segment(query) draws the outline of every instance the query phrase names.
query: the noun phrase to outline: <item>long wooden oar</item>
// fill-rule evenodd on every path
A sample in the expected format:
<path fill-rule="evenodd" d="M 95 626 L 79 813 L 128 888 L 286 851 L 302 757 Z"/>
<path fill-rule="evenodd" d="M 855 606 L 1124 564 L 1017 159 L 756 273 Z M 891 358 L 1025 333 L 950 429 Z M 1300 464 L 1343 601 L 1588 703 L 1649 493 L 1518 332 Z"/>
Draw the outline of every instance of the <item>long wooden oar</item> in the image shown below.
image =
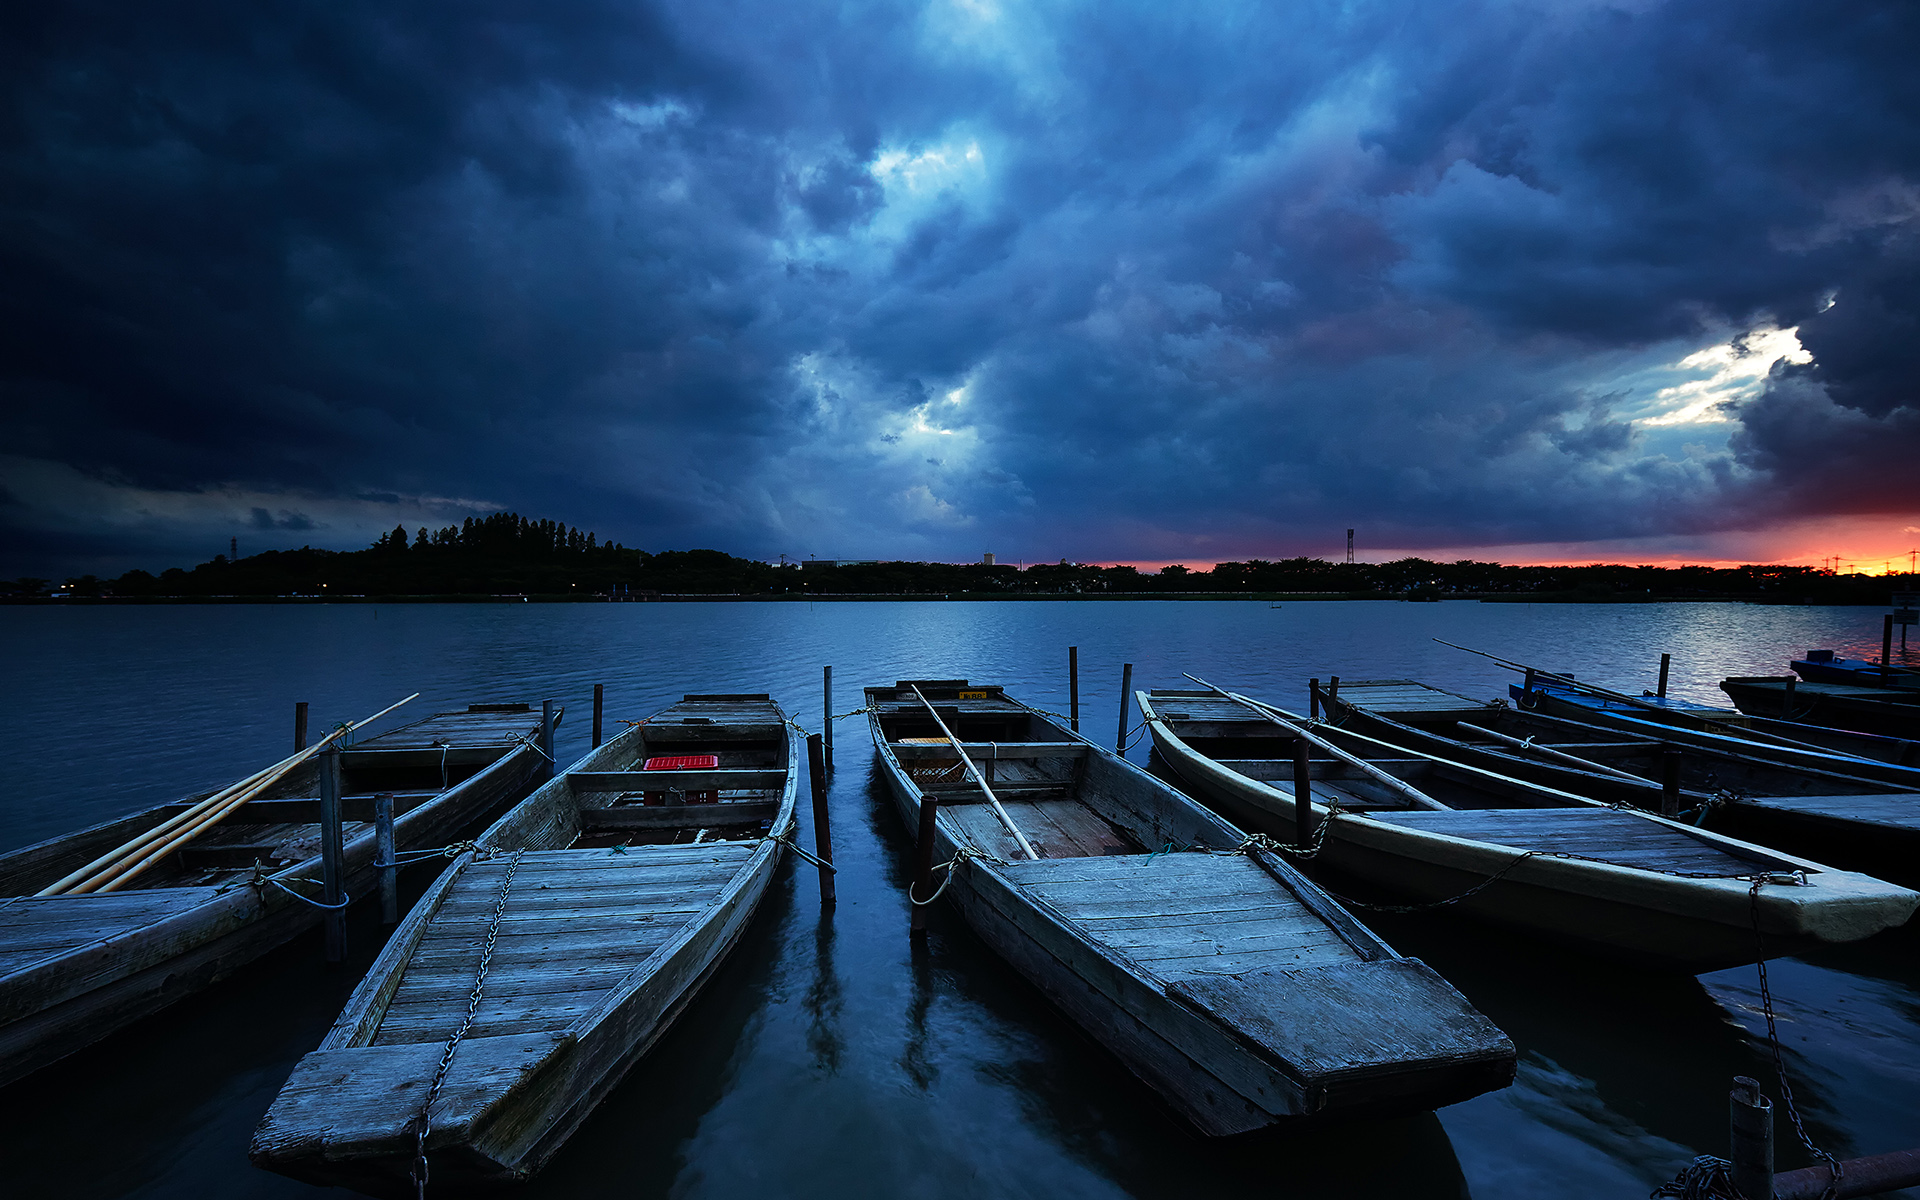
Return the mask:
<path fill-rule="evenodd" d="M 932 704 L 925 697 L 916 684 L 912 690 L 932 716 L 940 731 L 957 752 L 961 762 L 985 795 L 995 814 L 1029 858 L 1037 861 L 1040 857 L 1004 808 L 979 770 L 973 763 L 964 746 L 947 727 Z"/>
<path fill-rule="evenodd" d="M 1707 730 L 1761 744 L 1770 744 L 1817 753 L 1827 756 L 1860 757 L 1765 731 L 1729 724 L 1700 714 L 1697 710 L 1679 709 L 1655 704 L 1640 698 L 1578 680 L 1573 677 L 1539 669 L 1479 650 L 1434 638 L 1437 643 L 1488 659 L 1503 667 L 1600 698 L 1620 702 L 1642 710 L 1697 722 Z"/>
<path fill-rule="evenodd" d="M 1195 676 L 1182 672 L 1185 677 L 1261 715 L 1353 767 L 1407 799 L 1417 807 L 1450 812 L 1449 806 L 1427 795 L 1410 784 L 1294 724 L 1282 711 L 1239 694 L 1229 692 Z"/>
<path fill-rule="evenodd" d="M 324 750 L 332 742 L 390 713 L 420 695 L 416 693 L 365 719 L 342 727 L 307 748 L 224 789 L 96 859 L 36 893 L 36 897 L 115 890 L 158 859 L 223 819 L 298 765 Z"/>
<path fill-rule="evenodd" d="M 1484 735 L 1517 750 L 1544 755 L 1579 768 L 1600 772 L 1658 789 L 1658 784 L 1646 778 L 1612 766 L 1562 751 L 1556 748 L 1537 744 L 1528 739 L 1522 739 L 1494 730 L 1461 721 L 1456 723 L 1457 728 Z"/>

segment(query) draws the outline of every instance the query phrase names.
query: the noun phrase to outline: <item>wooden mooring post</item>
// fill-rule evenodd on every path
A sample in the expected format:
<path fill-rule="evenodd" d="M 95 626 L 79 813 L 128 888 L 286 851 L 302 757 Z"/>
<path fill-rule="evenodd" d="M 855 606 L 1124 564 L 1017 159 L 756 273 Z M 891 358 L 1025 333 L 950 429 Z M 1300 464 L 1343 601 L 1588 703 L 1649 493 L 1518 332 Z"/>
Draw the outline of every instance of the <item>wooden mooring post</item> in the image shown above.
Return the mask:
<path fill-rule="evenodd" d="M 1311 744 L 1303 737 L 1295 737 L 1293 745 L 1293 773 L 1295 804 L 1295 845 L 1304 850 L 1311 845 L 1314 824 L 1311 793 Z"/>
<path fill-rule="evenodd" d="M 927 908 L 936 889 L 932 881 L 937 812 L 937 801 L 931 794 L 923 791 L 919 799 L 920 805 L 915 856 L 915 868 L 910 880 L 909 897 L 911 910 L 910 921 L 910 936 L 914 938 L 924 937 Z"/>
<path fill-rule="evenodd" d="M 1731 1177 L 1737 1190 L 1749 1200 L 1770 1200 L 1773 1193 L 1774 1163 L 1773 1112 L 1770 1100 L 1761 1092 L 1759 1083 L 1751 1077 L 1736 1076 L 1729 1096 Z"/>
<path fill-rule="evenodd" d="M 384 924 L 393 925 L 398 921 L 397 865 L 395 851 L 393 797 L 392 793 L 378 793 L 374 799 L 374 810 L 376 841 L 376 859 L 378 867 L 382 920 Z"/>
<path fill-rule="evenodd" d="M 1798 676 L 1788 676 L 1785 680 L 1783 691 L 1782 710 L 1783 717 L 1790 720 L 1793 718 L 1793 705 Z"/>
<path fill-rule="evenodd" d="M 1883 639 L 1880 665 L 1881 682 L 1884 687 L 1890 683 L 1894 618 L 1889 612 L 1883 618 Z"/>
<path fill-rule="evenodd" d="M 1670 653 L 1662 653 L 1660 660 L 1656 692 L 1656 697 L 1665 698 L 1668 693 L 1669 676 L 1671 657 Z"/>
<path fill-rule="evenodd" d="M 1078 733 L 1080 728 L 1079 711 L 1079 694 L 1077 660 L 1077 646 L 1069 646 L 1070 725 L 1073 732 Z"/>
<path fill-rule="evenodd" d="M 596 683 L 594 687 L 591 736 L 593 748 L 598 748 L 603 742 L 604 684 Z"/>
<path fill-rule="evenodd" d="M 1317 677 L 1310 679 L 1309 690 L 1309 710 L 1310 719 L 1317 721 L 1320 716 L 1320 682 Z"/>
<path fill-rule="evenodd" d="M 828 781 L 825 759 L 823 734 L 812 734 L 807 736 L 807 744 L 815 842 L 815 854 L 825 865 L 817 864 L 821 903 L 824 909 L 834 907 L 836 900 L 832 865 L 833 855 L 831 835 L 828 817 Z"/>
<path fill-rule="evenodd" d="M 823 667 L 823 744 L 824 764 L 830 771 L 833 761 L 833 669 L 830 664 Z"/>
<path fill-rule="evenodd" d="M 322 903 L 329 906 L 341 906 L 344 894 L 344 856 L 341 793 L 342 789 L 339 750 L 330 748 L 320 754 L 320 811 L 322 874 Z M 330 963 L 341 963 L 345 957 L 346 927 L 344 907 L 329 907 L 324 913 L 325 960 Z"/>
<path fill-rule="evenodd" d="M 1128 717 L 1131 698 L 1131 678 L 1133 663 L 1124 663 L 1119 712 L 1119 720 L 1116 747 L 1117 752 L 1124 756 L 1127 750 Z"/>
<path fill-rule="evenodd" d="M 306 748 L 307 742 L 309 703 L 305 701 L 295 703 L 294 728 L 294 750 L 297 752 Z"/>
<path fill-rule="evenodd" d="M 542 716 L 539 740 L 539 746 L 547 761 L 546 769 L 549 779 L 558 771 L 555 761 L 555 701 L 549 698 L 542 701 Z"/>

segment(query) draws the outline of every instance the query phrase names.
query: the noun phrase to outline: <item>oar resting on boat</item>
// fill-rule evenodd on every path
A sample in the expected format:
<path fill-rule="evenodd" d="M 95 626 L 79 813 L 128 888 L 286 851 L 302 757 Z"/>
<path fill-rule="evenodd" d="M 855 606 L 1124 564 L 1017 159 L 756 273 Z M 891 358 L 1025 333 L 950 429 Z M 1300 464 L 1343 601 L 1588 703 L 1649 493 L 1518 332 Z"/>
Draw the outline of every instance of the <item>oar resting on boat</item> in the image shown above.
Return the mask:
<path fill-rule="evenodd" d="M 319 776 L 312 757 L 260 770 L 239 784 L 133 814 L 0 855 L 0 1085 L 20 1078 L 227 976 L 322 920 Z M 526 704 L 478 705 L 412 723 L 341 749 L 344 890 L 352 901 L 376 895 L 374 795 L 393 796 L 395 848 L 402 854 L 440 848 L 479 829 L 547 777 L 551 766 L 535 741 L 543 716 Z"/>
<path fill-rule="evenodd" d="M 1657 810 L 1670 803 L 1689 823 L 1908 886 L 1920 883 L 1920 789 L 1853 774 L 1864 762 L 1838 755 L 1778 762 L 1761 747 L 1727 738 L 1704 742 L 1670 727 L 1643 722 L 1632 734 L 1579 720 L 1516 709 L 1501 703 L 1483 703 L 1411 680 L 1345 681 L 1327 703 L 1332 723 L 1394 745 L 1599 800 Z"/>
<path fill-rule="evenodd" d="M 423 1170 L 435 1189 L 464 1190 L 524 1181 L 536 1172 L 694 997 L 745 931 L 791 835 L 802 742 L 784 713 L 765 695 L 692 695 L 588 754 L 493 824 L 412 909 L 316 1051 L 303 1058 L 254 1133 L 250 1156 L 257 1165 L 315 1184 L 345 1186 L 375 1195 L 413 1196 Z"/>
<path fill-rule="evenodd" d="M 1294 842 L 1293 747 L 1303 737 L 1313 746 L 1311 794 L 1319 862 L 1413 903 L 1452 902 L 1448 908 L 1643 965 L 1696 973 L 1755 960 L 1763 937 L 1768 954 L 1857 939 L 1905 922 L 1920 903 L 1920 893 L 1665 819 L 1350 733 L 1235 694 L 1209 690 L 1154 690 L 1136 694 L 1161 761 L 1192 791 L 1236 822 Z M 1442 812 L 1414 807 L 1405 795 L 1332 755 L 1335 749 L 1362 759 L 1447 806 Z"/>
<path fill-rule="evenodd" d="M 866 689 L 872 733 L 890 791 L 909 829 L 920 829 L 923 804 L 935 805 L 931 853 L 946 864 L 913 900 L 950 900 L 981 937 L 1204 1134 L 1237 1134 L 1309 1116 L 1355 1116 L 1429 1109 L 1507 1085 L 1514 1072 L 1514 1045 L 1425 964 L 1400 956 L 1271 850 L 1150 775 L 991 686 L 936 679 Z"/>

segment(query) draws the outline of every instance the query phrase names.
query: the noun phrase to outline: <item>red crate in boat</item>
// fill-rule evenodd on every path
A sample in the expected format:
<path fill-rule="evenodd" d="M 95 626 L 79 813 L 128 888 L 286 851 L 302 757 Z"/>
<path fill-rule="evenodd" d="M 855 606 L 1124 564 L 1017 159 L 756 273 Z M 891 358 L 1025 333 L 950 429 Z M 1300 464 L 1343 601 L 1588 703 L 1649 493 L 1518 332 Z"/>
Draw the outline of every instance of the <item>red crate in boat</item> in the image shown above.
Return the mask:
<path fill-rule="evenodd" d="M 654 756 L 645 760 L 641 769 L 648 771 L 697 771 L 718 769 L 718 757 L 711 754 Z M 713 803 L 718 801 L 718 789 L 687 790 L 683 794 L 683 803 Z M 644 791 L 642 801 L 647 805 L 665 805 L 668 801 L 668 793 L 665 789 Z"/>

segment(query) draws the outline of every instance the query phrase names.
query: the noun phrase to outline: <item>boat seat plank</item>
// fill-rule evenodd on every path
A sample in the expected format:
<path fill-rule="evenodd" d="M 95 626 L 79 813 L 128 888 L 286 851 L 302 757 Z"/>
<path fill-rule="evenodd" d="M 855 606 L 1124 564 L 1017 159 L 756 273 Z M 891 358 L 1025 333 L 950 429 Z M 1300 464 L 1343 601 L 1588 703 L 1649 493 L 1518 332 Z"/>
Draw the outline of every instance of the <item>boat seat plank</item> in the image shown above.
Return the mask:
<path fill-rule="evenodd" d="M 1134 853 L 1140 849 L 1122 832 L 1078 800 L 1002 800 L 1002 807 L 1044 858 L 1068 858 Z M 988 803 L 943 804 L 941 810 L 979 850 L 1003 859 L 1025 858 Z"/>
<path fill-rule="evenodd" d="M 715 845 L 633 848 L 621 855 L 589 849 L 531 852 L 521 857 L 499 926 L 472 1037 L 561 1030 L 592 1009 L 636 966 L 714 903 L 754 851 L 753 844 L 723 843 Z M 389 1045 L 449 1037 L 464 1019 L 473 979 L 495 913 L 505 859 L 472 864 L 454 881 L 415 948 L 371 1043 Z"/>
<path fill-rule="evenodd" d="M 1091 940 L 1128 959 L 1164 983 L 1204 973 L 1228 973 L 1361 960 L 1362 956 L 1257 864 L 1239 854 L 1180 853 L 1154 856 L 1136 855 L 1077 860 L 1009 863 L 999 869 L 1030 895 L 1068 919 Z M 1116 921 L 1115 904 L 1131 904 L 1133 914 Z M 1207 913 L 1200 897 L 1216 909 Z"/>
<path fill-rule="evenodd" d="M 1750 804 L 1759 807 L 1909 829 L 1920 829 L 1920 794 L 1908 793 L 1806 796 L 1802 797 L 1770 797 L 1738 801 L 1737 805 Z"/>
<path fill-rule="evenodd" d="M 1623 811 L 1608 809 L 1490 809 L 1372 813 L 1366 818 L 1450 836 L 1550 854 L 1561 854 L 1637 868 L 1711 877 L 1728 877 L 1791 865 L 1760 857 L 1741 857 L 1667 825 Z"/>
<path fill-rule="evenodd" d="M 215 887 L 165 888 L 72 896 L 18 899 L 0 910 L 0 977 L 107 937 L 124 934 L 189 911 L 220 894 Z"/>

